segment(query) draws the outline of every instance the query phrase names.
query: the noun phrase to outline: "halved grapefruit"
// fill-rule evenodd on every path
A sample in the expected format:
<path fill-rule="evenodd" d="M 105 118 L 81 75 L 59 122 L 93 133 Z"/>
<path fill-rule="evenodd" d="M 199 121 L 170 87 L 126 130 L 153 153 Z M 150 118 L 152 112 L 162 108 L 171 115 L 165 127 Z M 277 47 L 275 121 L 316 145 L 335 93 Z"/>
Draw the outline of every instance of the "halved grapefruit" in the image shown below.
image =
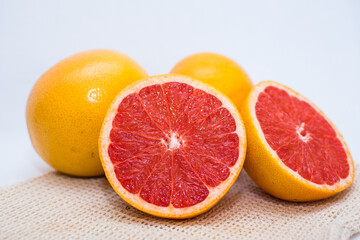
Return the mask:
<path fill-rule="evenodd" d="M 190 77 L 179 75 L 170 74 L 152 77 L 138 82 L 121 91 L 112 104 L 105 118 L 100 135 L 99 142 L 100 157 L 107 177 L 114 190 L 128 203 L 140 210 L 156 216 L 171 218 L 189 218 L 207 211 L 223 197 L 233 184 L 240 172 L 244 161 L 246 149 L 246 135 L 242 120 L 235 106 L 223 95 L 213 88 Z"/>
<path fill-rule="evenodd" d="M 247 154 L 244 167 L 249 176 L 264 190 L 275 197 L 291 201 L 310 201 L 322 199 L 333 195 L 345 189 L 352 183 L 354 176 L 354 167 L 351 155 L 340 133 L 319 108 L 298 93 L 278 83 L 270 81 L 265 81 L 254 86 L 247 99 L 242 110 L 242 115 L 246 127 L 248 144 Z"/>

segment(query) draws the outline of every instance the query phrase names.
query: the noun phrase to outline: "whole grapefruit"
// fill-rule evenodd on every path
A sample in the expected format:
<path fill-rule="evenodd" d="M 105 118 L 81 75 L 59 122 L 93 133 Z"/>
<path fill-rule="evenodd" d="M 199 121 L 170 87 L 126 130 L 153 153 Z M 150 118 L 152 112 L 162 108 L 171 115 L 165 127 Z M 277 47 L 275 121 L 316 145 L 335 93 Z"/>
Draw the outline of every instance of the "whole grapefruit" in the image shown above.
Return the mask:
<path fill-rule="evenodd" d="M 90 50 L 73 55 L 61 61 L 51 68 L 40 77 L 34 86 L 27 101 L 26 114 L 27 125 L 32 144 L 41 158 L 57 170 L 64 173 L 76 176 L 98 176 L 104 174 L 99 157 L 97 143 L 102 123 L 107 110 L 114 97 L 126 86 L 131 83 L 147 76 L 145 70 L 131 58 L 121 53 L 110 50 Z"/>
<path fill-rule="evenodd" d="M 175 65 L 171 72 L 172 73 L 182 74 L 187 75 L 202 81 L 214 87 L 229 97 L 237 107 L 239 109 L 250 91 L 252 87 L 252 82 L 242 67 L 232 60 L 222 55 L 214 53 L 199 53 L 192 55 L 185 58 Z"/>

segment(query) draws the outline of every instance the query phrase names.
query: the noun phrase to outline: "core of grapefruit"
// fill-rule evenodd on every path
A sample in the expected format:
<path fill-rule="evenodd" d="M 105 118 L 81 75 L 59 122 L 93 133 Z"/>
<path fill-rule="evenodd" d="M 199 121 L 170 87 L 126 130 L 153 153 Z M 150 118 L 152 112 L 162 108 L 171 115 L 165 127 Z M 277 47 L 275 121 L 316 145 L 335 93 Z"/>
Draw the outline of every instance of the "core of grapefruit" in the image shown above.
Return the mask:
<path fill-rule="evenodd" d="M 61 61 L 52 67 L 39 78 L 33 88 L 27 101 L 26 114 L 27 125 L 32 144 L 43 160 L 60 172 L 77 176 L 98 176 L 104 174 L 98 152 L 98 139 L 102 123 L 108 108 L 115 96 L 127 85 L 147 76 L 145 70 L 131 58 L 121 53 L 111 50 L 90 50 L 73 55 Z"/>
<path fill-rule="evenodd" d="M 156 76 L 134 83 L 119 93 L 112 104 L 105 118 L 100 135 L 99 142 L 100 157 L 107 177 L 114 190 L 127 202 L 138 209 L 153 215 L 168 218 L 189 218 L 207 211 L 223 197 L 233 184 L 240 172 L 244 161 L 246 149 L 246 135 L 242 120 L 235 106 L 223 95 L 213 88 L 189 77 L 181 75 L 170 74 Z"/>
<path fill-rule="evenodd" d="M 242 104 L 250 91 L 252 87 L 252 82 L 242 67 L 228 57 L 214 53 L 198 53 L 187 57 L 178 62 L 171 71 L 172 73 L 188 75 L 214 87 L 230 98 L 240 111 Z"/>
<path fill-rule="evenodd" d="M 322 199 L 333 195 L 345 189 L 352 183 L 354 176 L 354 167 L 351 155 L 341 135 L 334 125 L 313 103 L 289 88 L 273 81 L 265 81 L 254 86 L 247 99 L 242 110 L 242 115 L 246 127 L 248 144 L 247 154 L 244 167 L 249 176 L 264 190 L 270 194 L 281 199 L 292 201 L 310 201 Z"/>

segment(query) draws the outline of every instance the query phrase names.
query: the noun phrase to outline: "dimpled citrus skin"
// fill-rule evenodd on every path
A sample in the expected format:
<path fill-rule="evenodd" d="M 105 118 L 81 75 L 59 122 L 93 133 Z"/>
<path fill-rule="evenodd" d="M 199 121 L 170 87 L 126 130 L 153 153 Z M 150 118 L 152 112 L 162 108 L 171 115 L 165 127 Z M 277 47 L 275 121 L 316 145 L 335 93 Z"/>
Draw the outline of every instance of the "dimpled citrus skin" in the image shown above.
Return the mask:
<path fill-rule="evenodd" d="M 252 82 L 244 70 L 234 61 L 222 55 L 213 53 L 199 53 L 187 57 L 177 63 L 171 71 L 173 73 L 188 75 L 204 82 L 214 87 L 222 92 L 230 98 L 239 110 L 252 87 Z"/>
<path fill-rule="evenodd" d="M 97 144 L 101 126 L 107 110 L 114 97 L 127 85 L 137 80 L 147 77 L 145 70 L 133 60 L 127 56 L 118 52 L 110 50 L 90 50 L 73 55 L 61 61 L 51 68 L 40 77 L 34 86 L 28 99 L 26 111 L 26 120 L 31 141 L 37 153 L 49 164 L 60 172 L 76 176 L 99 176 L 104 174 L 99 157 Z"/>

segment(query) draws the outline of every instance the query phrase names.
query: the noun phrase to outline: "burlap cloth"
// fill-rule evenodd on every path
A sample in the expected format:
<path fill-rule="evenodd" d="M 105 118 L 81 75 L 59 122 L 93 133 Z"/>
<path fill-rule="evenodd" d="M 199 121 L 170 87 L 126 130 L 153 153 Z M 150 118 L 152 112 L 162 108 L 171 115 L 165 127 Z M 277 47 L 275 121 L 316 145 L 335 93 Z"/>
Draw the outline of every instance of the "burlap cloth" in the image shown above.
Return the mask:
<path fill-rule="evenodd" d="M 145 239 L 347 239 L 354 234 L 360 231 L 360 197 L 359 166 L 356 166 L 356 177 L 352 186 L 343 192 L 329 199 L 310 203 L 292 203 L 276 199 L 266 194 L 255 185 L 243 170 L 235 184 L 222 200 L 209 211 L 195 218 L 186 220 L 172 220 L 157 218 L 141 212 L 132 207 L 122 200 L 114 191 L 105 178 L 98 178 L 86 179 L 69 177 L 58 173 L 51 173 L 20 184 L 0 189 L 0 239 Z"/>

